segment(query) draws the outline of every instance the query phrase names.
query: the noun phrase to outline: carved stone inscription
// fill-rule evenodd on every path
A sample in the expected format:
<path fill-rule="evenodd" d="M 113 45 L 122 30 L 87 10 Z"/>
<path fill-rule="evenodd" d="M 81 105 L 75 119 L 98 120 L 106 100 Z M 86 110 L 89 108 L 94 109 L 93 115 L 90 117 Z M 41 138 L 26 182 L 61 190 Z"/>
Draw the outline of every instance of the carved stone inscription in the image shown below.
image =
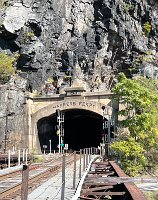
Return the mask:
<path fill-rule="evenodd" d="M 56 109 L 66 109 L 74 107 L 75 108 L 80 108 L 85 109 L 96 110 L 98 109 L 97 106 L 96 102 L 92 102 L 80 101 L 66 101 L 68 102 L 63 102 L 53 105 L 53 108 Z"/>

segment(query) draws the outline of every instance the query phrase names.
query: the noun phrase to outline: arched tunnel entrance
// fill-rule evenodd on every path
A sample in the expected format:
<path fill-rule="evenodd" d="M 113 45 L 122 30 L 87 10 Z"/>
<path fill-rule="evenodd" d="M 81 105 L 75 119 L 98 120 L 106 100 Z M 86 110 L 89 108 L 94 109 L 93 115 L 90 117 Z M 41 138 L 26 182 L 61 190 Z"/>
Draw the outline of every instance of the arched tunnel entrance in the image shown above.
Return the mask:
<path fill-rule="evenodd" d="M 69 110 L 65 110 L 63 111 L 65 120 L 64 121 L 64 144 L 68 144 L 69 145 L 69 149 L 76 150 L 77 150 L 88 147 L 98 147 L 102 141 L 102 134 L 103 120 L 102 116 L 96 113 L 90 111 L 79 109 L 73 109 Z M 41 119 L 40 119 L 37 124 L 39 140 L 42 152 L 43 152 L 43 145 L 47 146 L 47 150 L 49 153 L 49 140 L 51 140 L 52 151 L 53 150 L 57 150 L 58 142 L 58 136 L 56 133 L 57 118 L 55 114 L 52 115 Z"/>

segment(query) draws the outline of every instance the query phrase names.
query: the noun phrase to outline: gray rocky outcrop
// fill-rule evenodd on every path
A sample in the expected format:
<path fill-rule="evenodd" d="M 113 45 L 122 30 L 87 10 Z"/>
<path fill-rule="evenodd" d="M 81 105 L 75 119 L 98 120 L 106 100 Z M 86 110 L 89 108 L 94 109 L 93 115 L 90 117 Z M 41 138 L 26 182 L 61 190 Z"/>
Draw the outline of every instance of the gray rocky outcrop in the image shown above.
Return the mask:
<path fill-rule="evenodd" d="M 85 88 L 89 91 L 110 89 L 111 85 L 109 80 L 113 78 L 119 71 L 124 71 L 129 77 L 133 74 L 142 73 L 146 76 L 153 76 L 154 73 L 156 79 L 157 65 L 156 60 L 158 36 L 158 25 L 157 18 L 158 6 L 156 1 L 132 0 L 128 1 L 122 0 L 64 0 L 52 1 L 46 0 L 42 1 L 36 0 L 10 0 L 9 7 L 6 8 L 2 17 L 3 20 L 1 28 L 2 50 L 4 50 L 4 42 L 6 51 L 17 52 L 20 56 L 16 67 L 21 70 L 30 72 L 28 80 L 32 88 L 40 91 L 45 81 L 49 78 L 56 80 L 60 86 L 69 85 L 69 78 L 65 79 L 64 76 L 71 75 L 73 85 L 79 85 L 84 84 Z M 148 62 L 156 71 L 146 74 L 147 65 L 143 60 L 147 61 L 146 57 L 150 53 L 153 57 Z M 136 68 L 135 62 L 141 54 L 142 58 Z M 79 66 L 81 77 L 77 77 L 76 70 Z M 144 30 L 147 23 L 149 24 L 148 30 Z M 6 36 L 8 36 L 12 39 L 8 42 Z M 127 70 L 133 66 L 133 70 Z"/>
<path fill-rule="evenodd" d="M 5 148 L 5 144 L 6 142 L 6 147 L 11 149 L 16 146 L 17 148 L 21 148 L 22 146 L 22 142 L 24 133 L 26 126 L 25 102 L 25 98 L 24 96 L 23 89 L 25 84 L 25 80 L 21 81 L 21 84 L 19 79 L 18 81 L 17 79 L 17 85 L 18 85 L 22 88 L 17 88 L 14 83 L 10 83 L 4 86 L 0 86 L 0 134 L 0 150 L 2 150 Z"/>
<path fill-rule="evenodd" d="M 28 8 L 24 7 L 21 3 L 15 3 L 14 6 L 11 6 L 7 8 L 5 12 L 5 16 L 3 24 L 5 29 L 9 32 L 14 34 L 15 33 L 20 30 L 20 29 L 24 27 L 25 23 L 27 22 L 29 18 L 30 8 Z"/>

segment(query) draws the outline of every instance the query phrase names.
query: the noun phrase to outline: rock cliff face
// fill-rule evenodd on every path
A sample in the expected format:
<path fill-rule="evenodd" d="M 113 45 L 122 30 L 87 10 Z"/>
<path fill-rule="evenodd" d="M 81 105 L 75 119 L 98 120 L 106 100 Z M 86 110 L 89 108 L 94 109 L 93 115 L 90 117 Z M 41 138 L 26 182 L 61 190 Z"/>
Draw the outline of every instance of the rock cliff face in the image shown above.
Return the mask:
<path fill-rule="evenodd" d="M 10 148 L 17 146 L 15 147 L 21 147 L 22 143 L 24 139 L 23 137 L 24 135 L 26 124 L 25 105 L 25 100 L 23 91 L 19 90 L 20 89 L 12 85 L 6 85 L 4 86 L 0 86 L 0 150 L 3 150 L 6 144 L 7 149 Z"/>
<path fill-rule="evenodd" d="M 0 41 L 1 50 L 11 53 L 16 53 L 20 54 L 17 65 L 17 69 L 30 72 L 24 75 L 27 79 L 31 88 L 40 91 L 44 82 L 49 78 L 58 81 L 59 86 L 69 85 L 69 76 L 72 76 L 72 84 L 77 85 L 84 85 L 87 90 L 101 90 L 110 89 L 115 74 L 122 70 L 129 75 L 137 73 L 142 73 L 147 76 L 157 77 L 157 62 L 158 56 L 157 52 L 158 34 L 158 4 L 156 0 L 101 0 L 42 0 L 10 0 L 6 9 L 1 11 L 1 30 L 0 34 L 1 42 Z"/>
<path fill-rule="evenodd" d="M 158 2 L 155 0 L 7 0 L 3 0 L 1 4 L 0 19 L 0 51 L 11 55 L 15 53 L 19 55 L 16 68 L 22 71 L 20 74 L 27 82 L 27 89 L 42 91 L 44 82 L 49 79 L 55 82 L 61 93 L 63 88 L 70 85 L 77 86 L 84 86 L 87 91 L 102 91 L 111 89 L 115 80 L 115 76 L 118 72 L 122 71 L 129 76 L 137 74 L 143 74 L 144 76 L 158 78 L 158 22 Z M 1 98 L 5 94 L 1 91 Z M 15 94 L 15 99 L 18 98 Z"/>

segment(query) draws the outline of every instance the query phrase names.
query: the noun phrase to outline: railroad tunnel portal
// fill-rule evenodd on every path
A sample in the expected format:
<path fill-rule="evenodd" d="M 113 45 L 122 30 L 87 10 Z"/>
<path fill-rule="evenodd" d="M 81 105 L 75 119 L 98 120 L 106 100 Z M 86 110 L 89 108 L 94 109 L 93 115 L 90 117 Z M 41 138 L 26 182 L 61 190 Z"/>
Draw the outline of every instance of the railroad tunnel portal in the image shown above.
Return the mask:
<path fill-rule="evenodd" d="M 26 145 L 29 151 L 36 150 L 40 153 L 43 149 L 43 145 L 47 146 L 47 151 L 49 151 L 49 140 L 51 140 L 52 145 L 52 149 L 57 150 L 58 140 L 57 129 L 56 127 L 57 123 L 56 110 L 60 110 L 64 114 L 65 118 L 64 127 L 64 144 L 69 144 L 69 149 L 78 150 L 81 148 L 91 147 L 92 146 L 97 147 L 100 143 L 102 138 L 103 116 L 103 105 L 110 112 L 110 116 L 109 114 L 104 117 L 109 121 L 109 116 L 113 117 L 117 116 L 116 107 L 109 97 L 109 94 L 93 94 L 93 97 L 90 93 L 88 97 L 87 93 L 85 96 L 77 97 L 61 97 L 63 96 L 55 97 L 40 97 L 28 98 L 27 103 L 28 107 L 30 108 L 30 112 L 28 116 L 28 135 L 26 135 Z"/>
<path fill-rule="evenodd" d="M 102 141 L 102 131 L 103 117 L 97 113 L 81 109 L 71 109 L 69 110 L 65 110 L 61 112 L 64 114 L 64 143 L 69 145 L 69 149 L 75 150 L 78 150 L 87 147 L 98 147 Z M 42 151 L 43 151 L 43 145 L 47 147 L 47 151 L 49 152 L 49 140 L 51 140 L 51 148 L 55 150 L 57 150 L 58 143 L 57 126 L 57 118 L 55 114 L 54 114 L 47 117 L 40 119 L 37 124 L 38 134 L 40 146 Z"/>

